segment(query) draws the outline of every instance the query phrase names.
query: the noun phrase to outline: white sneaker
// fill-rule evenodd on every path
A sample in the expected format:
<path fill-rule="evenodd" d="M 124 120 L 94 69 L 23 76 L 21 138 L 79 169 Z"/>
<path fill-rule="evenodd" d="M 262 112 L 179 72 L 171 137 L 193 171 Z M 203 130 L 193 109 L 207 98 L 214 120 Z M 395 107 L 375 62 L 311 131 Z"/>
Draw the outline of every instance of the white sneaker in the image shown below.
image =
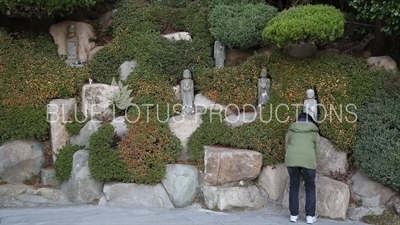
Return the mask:
<path fill-rule="evenodd" d="M 312 224 L 316 222 L 317 220 L 317 219 L 314 215 L 313 217 L 311 216 L 307 216 L 306 219 L 307 224 Z"/>
<path fill-rule="evenodd" d="M 291 214 L 290 218 L 290 222 L 297 222 L 297 221 L 299 218 L 298 214 L 297 216 L 292 216 Z"/>

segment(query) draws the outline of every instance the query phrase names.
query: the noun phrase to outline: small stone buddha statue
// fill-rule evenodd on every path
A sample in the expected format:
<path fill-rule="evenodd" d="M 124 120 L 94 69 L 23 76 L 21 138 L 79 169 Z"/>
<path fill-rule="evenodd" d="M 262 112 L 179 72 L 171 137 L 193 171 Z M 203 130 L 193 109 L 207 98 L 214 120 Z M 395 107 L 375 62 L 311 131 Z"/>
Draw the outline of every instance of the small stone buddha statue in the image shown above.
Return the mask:
<path fill-rule="evenodd" d="M 182 113 L 190 115 L 194 114 L 194 83 L 192 79 L 191 78 L 191 74 L 190 70 L 186 69 L 183 73 L 183 78 L 180 83 L 181 98 L 183 107 L 182 109 Z"/>

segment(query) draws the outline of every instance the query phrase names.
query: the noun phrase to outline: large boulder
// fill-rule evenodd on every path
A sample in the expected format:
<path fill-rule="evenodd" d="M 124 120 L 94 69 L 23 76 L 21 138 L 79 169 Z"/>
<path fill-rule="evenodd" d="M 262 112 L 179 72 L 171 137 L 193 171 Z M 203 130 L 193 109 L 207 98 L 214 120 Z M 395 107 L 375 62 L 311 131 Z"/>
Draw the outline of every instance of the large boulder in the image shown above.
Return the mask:
<path fill-rule="evenodd" d="M 394 196 L 393 196 L 389 202 L 388 205 L 392 210 L 395 213 L 399 216 L 400 216 L 400 196 L 398 195 Z"/>
<path fill-rule="evenodd" d="M 126 117 L 124 116 L 120 116 L 112 120 L 110 124 L 113 126 L 116 134 L 118 136 L 121 138 L 125 136 L 128 132 L 129 129 L 128 129 L 126 121 Z"/>
<path fill-rule="evenodd" d="M 82 129 L 81 129 L 79 134 L 72 137 L 71 136 L 70 142 L 71 144 L 80 146 L 84 146 L 85 149 L 89 149 L 89 142 L 90 136 L 98 130 L 101 126 L 101 122 L 97 120 L 93 119 L 89 121 L 88 121 Z"/>
<path fill-rule="evenodd" d="M 43 152 L 43 143 L 37 141 L 29 140 L 18 140 L 14 141 L 9 141 L 4 143 L 0 148 L 0 176 L 1 180 L 5 181 L 10 184 L 23 182 L 29 179 L 33 176 L 39 174 L 42 166 L 45 160 Z"/>
<path fill-rule="evenodd" d="M 48 105 L 47 112 L 48 118 L 50 125 L 50 136 L 51 146 L 53 157 L 54 163 L 56 159 L 55 155 L 59 154 L 59 150 L 63 148 L 71 137 L 66 129 L 65 125 L 69 120 L 70 115 L 73 114 L 76 109 L 76 101 L 73 97 L 69 99 L 55 99 L 51 101 Z"/>
<path fill-rule="evenodd" d="M 182 153 L 180 157 L 181 160 L 188 160 L 189 158 L 188 150 L 188 146 L 187 146 L 189 138 L 196 130 L 201 124 L 202 123 L 201 114 L 196 114 L 192 115 L 178 115 L 170 118 L 168 122 L 170 130 L 181 142 L 182 148 Z"/>
<path fill-rule="evenodd" d="M 253 122 L 257 119 L 257 115 L 258 116 L 256 112 L 248 112 L 244 113 L 241 113 L 237 115 L 236 114 L 232 114 L 225 118 L 224 121 L 227 125 L 234 127 L 236 127 L 249 123 Z"/>
<path fill-rule="evenodd" d="M 318 176 L 316 179 L 316 215 L 333 219 L 338 219 L 345 220 L 347 217 L 347 212 L 349 205 L 350 195 L 350 191 L 348 185 L 344 183 L 322 176 Z M 306 198 L 304 185 L 301 183 L 299 193 L 299 212 L 304 214 L 305 200 Z M 289 210 L 289 182 L 285 190 L 284 195 L 282 206 L 285 209 Z"/>
<path fill-rule="evenodd" d="M 300 44 L 294 45 L 289 47 L 287 50 L 287 52 L 290 56 L 300 58 L 310 58 L 316 55 L 317 51 L 317 46 L 313 44 L 309 43 L 302 43 Z"/>
<path fill-rule="evenodd" d="M 73 160 L 72 171 L 71 176 L 68 182 L 62 184 L 62 188 L 67 195 L 70 200 L 74 202 L 83 203 L 89 203 L 99 199 L 102 197 L 103 182 L 97 181 L 91 177 L 91 173 L 89 167 L 89 150 L 78 150 L 73 156 Z"/>
<path fill-rule="evenodd" d="M 108 11 L 101 16 L 98 20 L 98 24 L 100 25 L 101 29 L 102 33 L 103 32 L 109 27 L 110 27 L 114 18 L 114 16 L 117 11 L 117 9 L 112 10 Z"/>
<path fill-rule="evenodd" d="M 348 216 L 350 220 L 357 221 L 361 221 L 364 216 L 373 215 L 382 215 L 385 210 L 385 207 L 372 207 L 356 206 L 355 204 L 351 204 L 349 207 L 348 212 Z"/>
<path fill-rule="evenodd" d="M 88 58 L 88 60 L 89 62 L 92 58 L 93 60 L 94 55 L 99 51 L 105 47 L 103 46 L 98 46 L 96 47 L 90 51 Z"/>
<path fill-rule="evenodd" d="M 275 201 L 279 199 L 284 191 L 289 179 L 289 175 L 285 164 L 279 164 L 275 166 L 268 166 L 264 168 L 258 178 L 258 184 L 267 192 L 269 199 Z"/>
<path fill-rule="evenodd" d="M 70 25 L 74 25 L 77 36 L 78 41 L 77 51 L 79 60 L 88 61 L 88 57 L 91 50 L 95 47 L 95 43 L 89 40 L 94 37 L 95 37 L 95 33 L 93 28 L 90 24 L 82 22 L 64 21 L 57 24 L 52 25 L 49 31 L 53 38 L 55 43 L 58 45 L 58 54 L 59 56 L 63 55 L 67 55 L 67 42 L 68 28 Z"/>
<path fill-rule="evenodd" d="M 251 185 L 246 187 L 226 187 L 206 186 L 202 187 L 201 191 L 202 199 L 205 205 L 209 209 L 213 209 L 226 210 L 235 208 L 250 209 L 257 209 L 261 208 L 266 204 L 268 200 L 267 195 L 263 190 L 254 185 Z"/>
<path fill-rule="evenodd" d="M 158 183 L 159 184 L 153 186 L 149 185 L 145 185 L 132 183 L 110 183 L 104 185 L 104 190 L 103 188 L 104 196 L 100 200 L 99 205 L 116 206 L 122 206 L 122 205 L 136 207 L 165 208 L 175 208 L 171 201 L 167 193 L 162 184 Z"/>
<path fill-rule="evenodd" d="M 319 161 L 317 171 L 317 173 L 325 174 L 329 175 L 333 174 L 335 175 L 342 174 L 346 174 L 348 169 L 348 161 L 346 152 L 341 152 L 335 149 L 335 148 L 331 142 L 325 138 L 321 137 L 321 151 L 319 157 Z"/>
<path fill-rule="evenodd" d="M 198 170 L 194 166 L 188 165 L 174 164 L 170 164 L 166 166 L 166 173 L 162 183 L 168 194 L 172 202 L 176 208 L 180 208 L 185 207 L 191 203 L 195 198 L 198 192 L 199 187 L 198 176 Z"/>
<path fill-rule="evenodd" d="M 194 105 L 199 108 L 201 108 L 213 110 L 217 110 L 221 111 L 225 110 L 225 115 L 222 116 L 225 117 L 226 117 L 234 113 L 233 110 L 226 106 L 222 105 L 219 104 L 209 99 L 205 96 L 201 94 L 196 94 L 195 97 L 194 101 Z"/>
<path fill-rule="evenodd" d="M 375 67 L 379 67 L 383 68 L 387 70 L 396 70 L 397 68 L 397 64 L 395 60 L 394 60 L 389 56 L 378 56 L 374 57 L 371 57 L 366 60 L 368 64 Z"/>
<path fill-rule="evenodd" d="M 61 185 L 61 181 L 57 178 L 56 174 L 55 169 L 51 169 L 47 168 L 48 169 L 42 168 L 41 171 L 41 183 L 44 185 L 49 185 L 55 187 Z"/>
<path fill-rule="evenodd" d="M 239 149 L 234 149 L 210 146 L 205 146 L 204 148 L 205 154 L 204 158 L 205 162 L 205 180 L 208 185 L 220 185 L 231 182 L 245 180 L 252 180 L 256 178 L 260 173 L 262 164 L 262 154 L 258 152 L 249 150 Z"/>
<path fill-rule="evenodd" d="M 351 177 L 351 185 L 352 197 L 357 201 L 361 202 L 362 206 L 369 207 L 379 207 L 388 203 L 392 197 L 396 195 L 396 192 L 391 189 L 380 184 L 366 177 L 358 171 Z"/>
<path fill-rule="evenodd" d="M 27 185 L 21 184 L 14 184 L 16 185 L 8 184 L 0 185 L 0 197 L 10 198 L 18 200 L 27 203 L 51 204 L 71 204 L 64 194 L 59 190 L 45 187 L 41 188 L 35 188 Z M 1 200 L 0 202 L 0 208 L 2 205 Z"/>
<path fill-rule="evenodd" d="M 117 91 L 120 90 L 118 86 L 104 84 L 96 83 L 94 84 L 87 84 L 83 85 L 82 90 L 82 101 L 81 110 L 85 117 L 91 118 L 97 115 L 100 115 L 108 110 L 111 103 L 112 98 Z"/>

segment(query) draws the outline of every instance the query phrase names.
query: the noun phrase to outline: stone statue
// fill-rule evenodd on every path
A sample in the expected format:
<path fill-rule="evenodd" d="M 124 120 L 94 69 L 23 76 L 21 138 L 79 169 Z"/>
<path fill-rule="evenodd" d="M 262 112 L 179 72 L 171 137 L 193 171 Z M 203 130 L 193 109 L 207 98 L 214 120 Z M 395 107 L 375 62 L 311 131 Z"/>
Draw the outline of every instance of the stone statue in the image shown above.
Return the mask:
<path fill-rule="evenodd" d="M 68 29 L 67 44 L 67 59 L 70 60 L 78 60 L 77 45 L 78 44 L 77 37 L 75 30 L 75 26 L 73 25 L 69 25 Z"/>
<path fill-rule="evenodd" d="M 306 92 L 307 98 L 304 102 L 303 107 L 303 111 L 304 113 L 308 113 L 314 120 L 316 123 L 318 120 L 318 111 L 317 104 L 318 104 L 315 98 L 315 91 L 312 89 L 308 89 Z"/>
<path fill-rule="evenodd" d="M 261 72 L 261 78 L 259 78 L 258 83 L 258 103 L 259 111 L 261 112 L 262 109 L 266 104 L 270 96 L 270 80 L 268 77 L 268 73 L 267 69 L 262 69 Z"/>
<path fill-rule="evenodd" d="M 183 78 L 180 83 L 181 98 L 183 106 L 182 111 L 183 114 L 187 114 L 191 115 L 194 114 L 194 84 L 192 79 L 191 78 L 191 74 L 190 70 L 186 69 L 183 74 Z"/>
<path fill-rule="evenodd" d="M 225 58 L 226 58 L 225 50 L 225 46 L 222 42 L 218 41 L 215 41 L 214 46 L 214 50 L 215 68 L 218 69 L 224 67 Z"/>

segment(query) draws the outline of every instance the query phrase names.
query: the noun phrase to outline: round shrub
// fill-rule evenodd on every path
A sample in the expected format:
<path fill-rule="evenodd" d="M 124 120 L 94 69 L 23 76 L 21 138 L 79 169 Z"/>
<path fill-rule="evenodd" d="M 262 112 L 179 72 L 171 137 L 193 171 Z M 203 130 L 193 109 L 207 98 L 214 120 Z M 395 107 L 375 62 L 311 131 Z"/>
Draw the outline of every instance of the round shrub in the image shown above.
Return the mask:
<path fill-rule="evenodd" d="M 372 101 L 364 106 L 359 111 L 359 119 L 357 138 L 353 148 L 355 162 L 358 169 L 368 177 L 394 189 L 400 192 L 400 177 L 399 170 L 400 152 L 400 95 L 393 97 L 386 94 L 380 94 L 376 97 L 374 97 Z"/>
<path fill-rule="evenodd" d="M 263 29 L 269 20 L 273 18 L 277 13 L 277 9 L 272 6 L 264 4 L 237 4 L 235 5 L 216 5 L 210 12 L 209 18 L 210 30 L 216 40 L 218 40 L 224 43 L 231 48 L 238 48 L 245 49 L 263 44 L 261 35 Z"/>
<path fill-rule="evenodd" d="M 344 32 L 344 28 L 345 18 L 343 13 L 338 9 L 332 6 L 317 4 L 319 5 L 303 5 L 295 7 L 292 7 L 279 13 L 276 17 L 270 20 L 262 33 L 262 37 L 266 40 L 279 47 L 286 47 L 304 42 L 309 43 L 321 43 L 334 40 L 342 36 Z"/>
<path fill-rule="evenodd" d="M 195 77 L 198 81 L 198 89 L 207 97 L 220 104 L 226 105 L 231 104 L 241 104 L 246 103 L 255 105 L 257 94 L 257 84 L 256 79 L 260 76 L 261 68 L 268 68 L 272 77 L 271 96 L 262 115 L 262 121 L 259 117 L 256 122 L 234 129 L 234 133 L 230 134 L 230 143 L 226 144 L 230 146 L 250 149 L 262 152 L 264 156 L 264 163 L 269 165 L 281 162 L 284 158 L 284 137 L 290 124 L 301 109 L 301 105 L 306 97 L 306 89 L 313 88 L 317 89 L 318 98 L 320 105 L 320 123 L 321 134 L 331 140 L 338 149 L 349 152 L 356 138 L 356 127 L 355 123 L 357 110 L 376 90 L 382 86 L 382 81 L 387 74 L 380 70 L 368 70 L 367 66 L 363 60 L 344 55 L 318 57 L 314 59 L 301 59 L 289 58 L 275 54 L 268 56 L 264 54 L 258 54 L 248 59 L 248 61 L 236 68 L 227 68 L 211 71 L 206 70 Z M 215 140 L 213 141 L 219 143 L 223 141 Z M 240 89 L 241 85 L 247 88 Z M 246 82 L 251 83 L 248 87 Z M 242 99 L 240 103 L 237 99 Z M 234 76 L 236 70 L 241 72 L 237 72 Z"/>
<path fill-rule="evenodd" d="M 60 153 L 58 154 L 57 159 L 54 165 L 55 169 L 56 175 L 61 181 L 65 181 L 69 179 L 72 171 L 73 161 L 73 156 L 78 150 L 83 149 L 84 146 L 72 145 L 69 142 L 68 144 L 61 149 L 60 148 Z"/>

